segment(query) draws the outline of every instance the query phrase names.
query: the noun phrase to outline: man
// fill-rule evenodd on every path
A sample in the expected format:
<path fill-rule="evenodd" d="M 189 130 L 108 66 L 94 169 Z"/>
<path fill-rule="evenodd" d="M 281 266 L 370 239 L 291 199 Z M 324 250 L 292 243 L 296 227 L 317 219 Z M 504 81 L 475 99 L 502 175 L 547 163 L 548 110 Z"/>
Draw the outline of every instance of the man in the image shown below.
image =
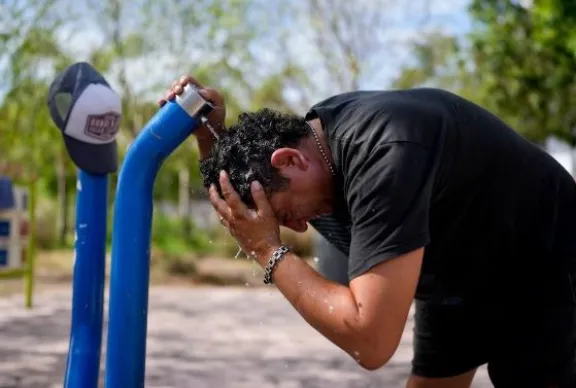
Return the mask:
<path fill-rule="evenodd" d="M 348 92 L 315 104 L 303 118 L 267 110 L 240 114 L 237 124 L 224 131 L 225 102 L 215 89 L 205 89 L 192 77 L 183 77 L 159 104 L 182 92 L 182 86 L 193 82 L 217 107 L 207 121 L 219 135 L 217 142 L 206 127 L 196 131 L 202 160 L 201 169 L 211 200 L 222 221 L 243 248 L 266 270 L 265 280 L 273 282 L 306 321 L 365 368 L 375 370 L 386 364 L 397 349 L 411 305 L 415 298 L 414 359 L 407 387 L 469 387 L 477 367 L 487 363 L 490 377 L 495 387 L 575 387 L 576 300 L 573 283 L 576 260 L 576 182 L 549 154 L 524 139 L 496 117 L 480 107 L 449 92 L 432 89 Z M 279 225 L 304 232 L 309 222 L 348 257 L 349 286 L 325 279 L 281 244 Z"/>

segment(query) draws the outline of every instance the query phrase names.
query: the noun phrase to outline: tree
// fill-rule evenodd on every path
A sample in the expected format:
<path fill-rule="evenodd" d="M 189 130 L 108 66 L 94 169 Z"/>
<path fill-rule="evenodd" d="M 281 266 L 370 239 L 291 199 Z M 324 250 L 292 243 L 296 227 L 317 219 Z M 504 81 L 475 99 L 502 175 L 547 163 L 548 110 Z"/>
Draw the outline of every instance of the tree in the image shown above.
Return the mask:
<path fill-rule="evenodd" d="M 523 135 L 540 144 L 550 136 L 555 136 L 567 142 L 572 146 L 576 146 L 576 63 L 576 3 L 570 0 L 550 0 L 535 2 L 534 7 L 526 7 L 517 1 L 493 0 L 476 0 L 471 3 L 470 12 L 475 22 L 475 30 L 470 37 L 472 45 L 471 53 L 474 63 L 476 75 L 485 88 L 494 109 Z"/>
<path fill-rule="evenodd" d="M 341 0 L 305 0 L 301 2 L 293 2 L 291 10 L 292 15 L 291 28 L 296 28 L 302 31 L 297 45 L 282 48 L 295 56 L 295 63 L 303 64 L 309 73 L 309 82 L 297 89 L 304 105 L 308 107 L 313 103 L 313 99 L 323 98 L 331 94 L 364 88 L 369 83 L 373 85 L 382 75 L 382 71 L 395 60 L 401 46 L 406 43 L 406 35 L 427 23 L 432 5 L 430 1 L 418 1 L 409 3 L 395 2 L 388 0 L 353 1 Z M 291 41 L 296 40 L 293 35 Z"/>

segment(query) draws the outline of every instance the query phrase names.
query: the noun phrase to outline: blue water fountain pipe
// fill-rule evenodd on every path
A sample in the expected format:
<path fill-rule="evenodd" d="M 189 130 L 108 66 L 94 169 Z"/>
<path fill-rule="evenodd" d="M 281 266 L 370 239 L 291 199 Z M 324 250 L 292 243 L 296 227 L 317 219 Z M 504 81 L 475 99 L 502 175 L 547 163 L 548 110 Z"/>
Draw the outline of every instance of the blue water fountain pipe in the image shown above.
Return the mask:
<path fill-rule="evenodd" d="M 142 130 L 130 147 L 120 170 L 114 212 L 112 258 L 110 285 L 109 316 L 106 363 L 106 388 L 144 388 L 150 261 L 150 243 L 153 214 L 153 189 L 155 178 L 164 160 L 197 128 L 201 121 L 212 110 L 212 106 L 200 96 L 196 88 L 188 85 L 184 90 L 183 94 L 161 108 Z"/>
<path fill-rule="evenodd" d="M 72 313 L 69 350 L 67 360 L 64 388 L 98 388 L 102 337 L 104 295 L 106 242 L 108 175 L 94 175 L 79 169 L 77 187 L 74 266 L 72 298 Z"/>
<path fill-rule="evenodd" d="M 117 171 L 116 135 L 121 114 L 120 98 L 116 96 L 118 100 L 97 101 L 99 96 L 93 95 L 86 97 L 85 102 L 92 99 L 90 104 L 76 105 L 90 86 L 96 85 L 110 89 L 109 85 L 100 73 L 87 62 L 78 62 L 71 65 L 52 82 L 48 91 L 47 102 L 51 118 L 64 137 L 64 143 L 72 161 L 78 167 L 76 190 L 76 204 L 74 254 L 70 339 L 63 384 L 64 388 L 98 388 L 99 381 L 102 341 L 106 258 L 108 175 Z M 88 136 L 87 131 L 93 129 L 92 122 L 112 114 L 117 120 L 106 120 L 104 125 L 98 127 L 109 141 L 105 144 L 94 143 L 94 137 Z M 81 145 L 82 153 L 89 152 L 91 156 L 89 162 L 70 151 Z M 76 107 L 80 110 L 75 119 L 71 118 Z M 114 112 L 102 112 L 107 107 L 112 108 L 115 104 Z M 112 98 L 114 93 L 110 90 L 106 98 Z"/>

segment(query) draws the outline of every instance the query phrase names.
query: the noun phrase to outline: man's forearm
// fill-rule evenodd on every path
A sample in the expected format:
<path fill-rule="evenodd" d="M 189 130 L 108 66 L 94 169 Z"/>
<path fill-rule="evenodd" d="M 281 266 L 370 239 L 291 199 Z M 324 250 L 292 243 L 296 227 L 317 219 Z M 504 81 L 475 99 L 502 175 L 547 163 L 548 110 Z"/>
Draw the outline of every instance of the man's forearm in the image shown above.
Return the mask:
<path fill-rule="evenodd" d="M 374 345 L 374 339 L 363 325 L 362 315 L 354 296 L 349 288 L 324 278 L 305 262 L 295 255 L 288 253 L 285 258 L 278 263 L 273 274 L 274 283 L 287 299 L 307 322 L 336 345 L 349 354 L 362 365 L 369 368 L 375 364 Z"/>

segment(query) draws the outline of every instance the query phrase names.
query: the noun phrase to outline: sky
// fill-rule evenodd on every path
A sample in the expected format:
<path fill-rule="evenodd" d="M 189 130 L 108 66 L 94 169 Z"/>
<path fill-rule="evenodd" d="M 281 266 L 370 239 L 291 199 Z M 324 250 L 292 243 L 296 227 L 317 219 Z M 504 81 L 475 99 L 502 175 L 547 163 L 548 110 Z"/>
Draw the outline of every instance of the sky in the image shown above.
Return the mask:
<path fill-rule="evenodd" d="M 378 71 L 373 72 L 362 78 L 360 88 L 367 89 L 386 87 L 411 58 L 409 42 L 422 36 L 424 32 L 433 29 L 459 35 L 465 34 L 471 29 L 471 22 L 466 10 L 469 0 L 354 0 L 355 7 L 366 12 L 380 12 L 383 3 L 387 4 L 385 15 L 392 25 L 386 25 L 388 34 L 402 43 L 389 50 L 387 47 L 378 52 Z M 182 73 L 177 66 L 185 55 L 192 60 L 198 60 L 194 57 L 194 51 L 185 46 L 176 52 L 167 49 L 164 55 L 152 54 L 126 62 L 128 79 L 136 93 L 147 90 L 145 97 L 151 101 L 156 100 L 163 91 L 158 89 L 157 85 L 168 85 Z M 288 19 L 273 12 L 273 2 L 282 0 L 255 0 L 256 4 L 248 14 L 244 15 L 246 23 L 250 24 L 265 17 L 270 25 L 287 28 L 292 32 L 286 45 L 289 56 L 311 73 L 319 86 L 327 82 L 326 75 L 321 73 L 312 73 L 319 58 L 309 40 L 307 32 L 309 27 L 303 19 Z M 67 9 L 80 16 L 57 30 L 58 40 L 72 58 L 78 61 L 87 60 L 90 52 L 104 44 L 106 40 L 99 25 L 98 13 L 85 7 L 86 2 L 96 4 L 99 0 L 84 0 L 73 2 L 67 1 Z M 285 55 L 270 48 L 277 43 L 278 36 L 271 34 L 262 34 L 248 47 L 262 63 L 258 68 L 261 76 L 278 69 L 279 61 L 278 54 Z M 123 23 L 125 29 L 129 29 L 143 24 L 138 18 L 141 0 L 127 0 Z M 33 0 L 0 0 L 0 31 L 11 22 L 6 15 L 10 15 L 9 9 L 19 8 L 35 2 Z M 406 17 L 407 12 L 412 12 L 404 6 L 409 3 L 413 8 L 419 4 L 428 4 L 429 16 L 426 23 L 422 23 L 423 16 L 417 12 L 413 15 Z M 568 162 L 565 155 L 567 151 L 558 144 L 552 141 L 551 146 L 566 167 Z M 160 34 L 173 33 L 168 19 L 166 23 L 156 24 L 149 28 L 161 28 Z M 50 66 L 39 69 L 38 75 L 50 80 L 53 76 Z M 105 75 L 114 89 L 119 89 L 115 73 Z M 0 70 L 7 65 L 7 58 L 3 49 L 0 53 Z M 0 85 L 0 100 L 9 85 Z M 291 5 L 299 6 L 303 0 L 292 0 Z M 325 97 L 319 90 L 318 95 L 311 97 L 315 100 Z M 169 2 L 157 2 L 159 7 Z M 187 4 L 187 0 L 181 0 L 179 4 Z"/>
<path fill-rule="evenodd" d="M 434 5 L 430 7 L 430 20 L 425 26 L 421 25 L 422 14 L 411 18 L 402 17 L 402 22 L 397 22 L 389 28 L 394 37 L 402 41 L 407 41 L 420 35 L 423 29 L 439 28 L 452 33 L 465 33 L 470 26 L 466 10 L 467 0 L 406 0 L 406 2 L 395 2 L 388 0 L 356 0 L 354 5 L 368 12 L 375 12 L 386 1 L 387 4 L 406 4 L 423 1 Z M 80 17 L 58 29 L 57 34 L 60 43 L 75 60 L 86 60 L 89 54 L 94 48 L 102 45 L 105 39 L 98 24 L 98 17 L 93 10 L 83 9 L 80 2 L 73 2 L 73 9 Z M 184 52 L 167 53 L 159 58 L 156 54 L 128 61 L 126 65 L 129 80 L 134 86 L 135 91 L 148 90 L 153 85 L 164 82 L 168 82 L 181 74 L 167 74 L 166 69 L 173 68 L 179 56 L 192 54 Z M 270 15 L 271 22 L 291 29 L 290 41 L 287 45 L 292 57 L 311 72 L 315 67 L 317 56 L 305 33 L 307 27 L 302 20 L 288 20 L 278 15 Z M 367 88 L 388 84 L 392 78 L 409 58 L 410 52 L 408 45 L 401 45 L 387 55 L 383 55 L 382 64 L 378 71 L 362 79 L 361 88 Z M 274 36 L 261 35 L 250 47 L 262 63 L 261 70 L 274 71 L 279 62 L 270 46 L 273 42 Z M 127 1 L 128 6 L 123 26 L 128 29 L 137 22 L 139 0 Z M 266 7 L 272 5 L 272 0 L 257 0 L 261 2 L 252 11 L 252 15 L 246 15 L 247 24 L 254 17 L 262 17 L 262 13 L 270 12 Z M 2 8 L 25 4 L 28 0 L 0 0 L 0 13 Z M 407 12 L 400 6 L 392 6 L 391 11 L 400 15 Z M 106 74 L 113 87 L 117 87 L 116 74 Z M 48 67 L 38 74 L 49 78 L 54 76 Z M 315 77 L 319 83 L 323 82 L 321 73 Z M 163 29 L 170 29 L 170 24 L 168 20 Z M 0 56 L 0 68 L 4 59 Z M 151 93 L 148 98 L 155 99 Z"/>

